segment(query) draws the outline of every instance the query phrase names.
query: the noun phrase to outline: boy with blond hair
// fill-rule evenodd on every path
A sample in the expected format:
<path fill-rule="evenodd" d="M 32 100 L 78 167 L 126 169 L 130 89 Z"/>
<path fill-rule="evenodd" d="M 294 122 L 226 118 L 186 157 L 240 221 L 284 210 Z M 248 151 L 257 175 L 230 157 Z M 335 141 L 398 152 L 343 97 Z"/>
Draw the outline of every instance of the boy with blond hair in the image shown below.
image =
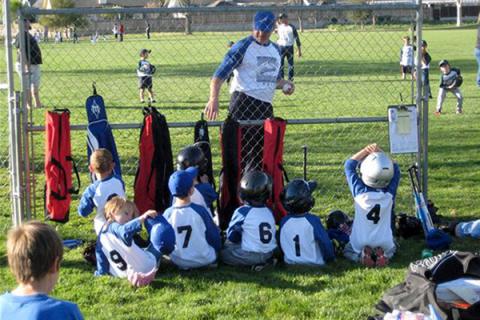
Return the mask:
<path fill-rule="evenodd" d="M 133 202 L 117 196 L 107 202 L 105 206 L 105 214 L 107 220 L 100 230 L 96 246 L 96 252 L 97 268 L 96 275 L 111 275 L 127 279 L 135 286 L 142 286 L 147 285 L 154 280 L 158 264 L 162 254 L 169 254 L 173 251 L 175 243 L 175 236 L 172 228 L 166 220 L 154 210 L 149 210 L 137 217 L 138 210 Z M 150 245 L 145 249 L 140 248 L 134 241 L 134 236 L 141 231 L 143 223 L 146 227 L 150 240 Z"/>
<path fill-rule="evenodd" d="M 63 249 L 62 242 L 57 232 L 49 225 L 36 221 L 32 221 L 10 230 L 8 235 L 7 246 L 8 263 L 11 271 L 15 277 L 18 285 L 14 290 L 0 296 L 0 320 L 8 319 L 55 320 L 81 320 L 83 317 L 77 305 L 73 303 L 56 299 L 48 296 L 55 286 L 59 277 L 60 265 L 63 255 Z"/>
<path fill-rule="evenodd" d="M 113 173 L 114 165 L 113 157 L 109 150 L 103 148 L 99 148 L 93 152 L 90 158 L 89 170 L 96 175 L 97 180 L 87 187 L 82 196 L 78 209 L 79 216 L 86 217 L 96 208 L 96 215 L 94 219 L 94 228 L 97 235 L 105 222 L 104 207 L 106 202 L 113 197 L 116 196 L 125 197 L 125 189 L 123 181 Z"/>

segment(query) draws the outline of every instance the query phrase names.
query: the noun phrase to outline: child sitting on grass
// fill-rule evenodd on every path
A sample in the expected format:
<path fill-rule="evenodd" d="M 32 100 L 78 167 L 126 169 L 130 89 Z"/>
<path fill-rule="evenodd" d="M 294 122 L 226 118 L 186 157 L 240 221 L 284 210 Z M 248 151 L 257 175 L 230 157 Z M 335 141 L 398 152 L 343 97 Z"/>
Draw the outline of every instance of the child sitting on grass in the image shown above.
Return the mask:
<path fill-rule="evenodd" d="M 15 277 L 18 285 L 12 292 L 0 295 L 0 320 L 10 319 L 53 320 L 82 320 L 83 317 L 77 305 L 73 303 L 56 299 L 48 296 L 55 286 L 58 280 L 60 271 L 60 265 L 63 255 L 63 244 L 57 232 L 49 225 L 36 221 L 32 221 L 10 230 L 8 234 L 7 247 L 8 262 L 11 271 Z"/>
<path fill-rule="evenodd" d="M 211 216 L 205 207 L 192 203 L 191 198 L 194 191 L 194 180 L 198 175 L 198 169 L 194 167 L 190 167 L 185 170 L 179 170 L 175 172 L 170 176 L 168 184 L 171 195 L 176 198 L 174 204 L 164 212 L 164 217 L 173 227 L 177 239 L 175 249 L 170 256 L 172 262 L 181 269 L 185 270 L 202 267 L 211 266 L 216 266 L 217 252 L 221 247 L 221 242 L 220 233 Z"/>
<path fill-rule="evenodd" d="M 114 167 L 114 163 L 112 155 L 108 149 L 100 148 L 91 153 L 89 169 L 96 175 L 97 180 L 88 186 L 84 192 L 80 201 L 78 209 L 79 216 L 86 217 L 96 208 L 96 214 L 94 220 L 94 228 L 97 235 L 105 222 L 104 207 L 106 202 L 114 196 L 125 197 L 125 189 L 123 181 L 113 173 Z"/>
<path fill-rule="evenodd" d="M 349 242 L 344 249 L 344 256 L 367 267 L 382 267 L 387 265 L 394 254 L 396 249 L 393 238 L 392 219 L 395 198 L 400 179 L 400 172 L 398 164 L 394 164 L 390 158 L 375 144 L 370 144 L 358 152 L 345 162 L 345 173 L 349 187 L 354 199 L 355 215 Z M 359 165 L 361 176 L 356 172 Z"/>
<path fill-rule="evenodd" d="M 97 267 L 96 275 L 111 275 L 123 278 L 127 277 L 132 284 L 138 286 L 148 285 L 155 277 L 157 266 L 160 260 L 162 254 L 168 255 L 174 249 L 175 239 L 174 233 L 172 228 L 165 219 L 154 210 L 150 210 L 135 218 L 136 209 L 135 204 L 120 197 L 114 197 L 105 204 L 105 212 L 107 220 L 100 232 L 98 236 L 96 249 Z M 132 239 L 142 228 L 142 223 L 146 226 L 151 244 L 145 249 L 140 248 Z"/>
<path fill-rule="evenodd" d="M 227 241 L 221 253 L 223 262 L 229 265 L 238 266 L 250 266 L 255 271 L 259 271 L 269 264 L 275 264 L 275 259 L 273 258 L 274 250 L 277 248 L 275 235 L 276 231 L 276 226 L 274 216 L 272 212 L 266 205 L 266 201 L 270 198 L 272 190 L 272 182 L 270 177 L 262 171 L 250 171 L 243 176 L 240 182 L 240 197 L 244 203 L 244 205 L 236 209 L 233 215 L 227 230 Z"/>
<path fill-rule="evenodd" d="M 288 183 L 281 194 L 282 204 L 289 214 L 281 220 L 279 234 L 280 246 L 284 254 L 284 261 L 288 264 L 301 264 L 306 265 L 321 266 L 328 262 L 333 261 L 335 257 L 334 249 L 328 235 L 323 226 L 319 217 L 314 215 L 309 212 L 313 207 L 315 203 L 312 193 L 316 186 L 315 181 L 307 181 L 296 179 Z"/>

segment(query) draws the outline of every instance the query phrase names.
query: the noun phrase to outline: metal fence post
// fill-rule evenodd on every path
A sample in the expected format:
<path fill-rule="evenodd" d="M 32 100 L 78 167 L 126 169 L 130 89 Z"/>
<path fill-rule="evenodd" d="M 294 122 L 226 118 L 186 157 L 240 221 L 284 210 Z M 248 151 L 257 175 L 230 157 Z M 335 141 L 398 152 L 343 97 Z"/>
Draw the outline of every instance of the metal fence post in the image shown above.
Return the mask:
<path fill-rule="evenodd" d="M 419 124 L 419 135 L 421 150 L 419 156 L 419 163 L 421 167 L 422 188 L 425 198 L 428 199 L 428 95 L 423 86 L 422 79 L 420 75 L 421 69 L 421 62 L 422 56 L 421 52 L 422 40 L 423 16 L 423 9 L 422 0 L 417 0 L 418 7 L 416 13 L 416 33 L 417 39 L 416 43 L 417 49 L 417 88 L 416 101 L 417 107 L 421 116 Z"/>

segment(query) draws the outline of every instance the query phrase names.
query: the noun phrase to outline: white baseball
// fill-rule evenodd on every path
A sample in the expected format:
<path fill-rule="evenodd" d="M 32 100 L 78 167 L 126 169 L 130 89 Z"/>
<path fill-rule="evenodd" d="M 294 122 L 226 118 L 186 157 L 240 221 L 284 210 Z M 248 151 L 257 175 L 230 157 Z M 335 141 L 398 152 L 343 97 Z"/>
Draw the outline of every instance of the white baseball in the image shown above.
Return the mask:
<path fill-rule="evenodd" d="M 291 91 L 293 87 L 292 86 L 291 84 L 287 82 L 287 83 L 284 84 L 282 88 L 282 91 L 285 93 L 287 93 Z"/>

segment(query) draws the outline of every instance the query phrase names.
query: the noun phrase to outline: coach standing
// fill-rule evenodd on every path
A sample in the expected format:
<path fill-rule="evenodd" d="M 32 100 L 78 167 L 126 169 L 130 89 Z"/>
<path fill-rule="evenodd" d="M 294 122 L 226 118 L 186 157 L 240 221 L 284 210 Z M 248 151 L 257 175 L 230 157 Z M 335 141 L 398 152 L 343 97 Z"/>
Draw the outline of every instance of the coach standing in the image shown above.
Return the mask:
<path fill-rule="evenodd" d="M 233 76 L 230 89 L 231 97 L 229 109 L 229 114 L 236 120 L 262 120 L 273 116 L 272 100 L 276 89 L 283 88 L 286 83 L 290 84 L 288 90 L 283 91 L 287 95 L 291 95 L 294 91 L 294 86 L 292 82 L 284 80 L 279 76 L 280 66 L 280 55 L 278 47 L 269 40 L 274 29 L 275 18 L 272 12 L 266 11 L 258 11 L 253 20 L 253 34 L 235 43 L 227 53 L 223 61 L 214 73 L 210 83 L 210 96 L 204 112 L 209 120 L 214 120 L 218 117 L 219 107 L 218 99 L 221 86 L 233 71 Z"/>
<path fill-rule="evenodd" d="M 229 114 L 233 120 L 262 120 L 273 117 L 272 101 L 276 90 L 281 88 L 285 95 L 290 95 L 294 92 L 295 88 L 292 82 L 281 79 L 280 74 L 280 54 L 277 45 L 271 42 L 270 37 L 275 27 L 275 15 L 269 11 L 258 11 L 255 16 L 253 22 L 253 31 L 251 35 L 235 43 L 227 53 L 223 61 L 213 75 L 210 85 L 210 97 L 205 109 L 205 114 L 209 120 L 216 120 L 219 110 L 219 93 L 222 85 L 233 71 L 233 77 L 230 87 L 231 98 L 229 108 Z M 256 142 L 260 139 L 249 139 Z M 250 146 L 254 149 L 258 146 Z"/>
<path fill-rule="evenodd" d="M 288 67 L 288 79 L 293 82 L 294 74 L 294 41 L 297 46 L 298 57 L 300 58 L 302 55 L 301 48 L 301 44 L 300 39 L 296 27 L 288 23 L 288 15 L 285 13 L 281 13 L 278 18 L 279 23 L 277 29 L 278 37 L 277 44 L 279 45 L 281 56 L 281 60 L 280 73 L 283 80 L 284 76 L 284 61 L 287 57 Z"/>

